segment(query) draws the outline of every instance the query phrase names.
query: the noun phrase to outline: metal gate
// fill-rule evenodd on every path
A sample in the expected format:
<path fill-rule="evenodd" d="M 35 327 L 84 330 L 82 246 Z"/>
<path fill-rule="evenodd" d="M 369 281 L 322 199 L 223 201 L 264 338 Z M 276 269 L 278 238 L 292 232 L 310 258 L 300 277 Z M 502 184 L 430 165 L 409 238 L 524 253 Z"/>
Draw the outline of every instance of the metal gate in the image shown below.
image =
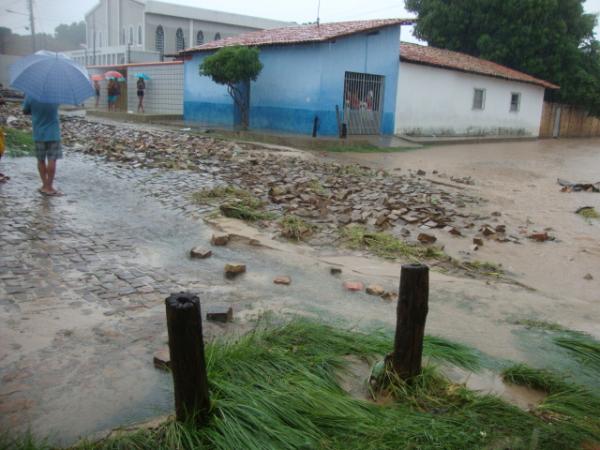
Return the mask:
<path fill-rule="evenodd" d="M 383 98 L 384 76 L 363 73 L 349 72 L 345 72 L 344 93 L 344 107 L 343 118 L 346 125 L 348 134 L 360 135 L 375 134 L 379 134 L 381 127 L 381 119 L 383 107 Z"/>

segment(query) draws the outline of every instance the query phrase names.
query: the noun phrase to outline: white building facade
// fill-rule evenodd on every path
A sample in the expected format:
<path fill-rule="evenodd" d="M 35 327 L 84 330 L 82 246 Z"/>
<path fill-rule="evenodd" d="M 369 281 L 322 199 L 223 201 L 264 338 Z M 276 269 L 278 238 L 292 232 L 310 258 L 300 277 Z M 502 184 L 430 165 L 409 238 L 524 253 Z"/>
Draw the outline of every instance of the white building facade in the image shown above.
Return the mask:
<path fill-rule="evenodd" d="M 396 107 L 396 134 L 410 136 L 486 136 L 539 137 L 545 88 L 557 88 L 548 83 L 490 62 L 459 53 L 402 43 Z"/>
<path fill-rule="evenodd" d="M 167 55 L 204 43 L 252 31 L 285 26 L 290 23 L 174 4 L 151 0 L 102 0 L 85 15 L 87 45 L 80 50 L 66 53 L 82 65 L 117 65 L 121 64 L 160 61 Z"/>

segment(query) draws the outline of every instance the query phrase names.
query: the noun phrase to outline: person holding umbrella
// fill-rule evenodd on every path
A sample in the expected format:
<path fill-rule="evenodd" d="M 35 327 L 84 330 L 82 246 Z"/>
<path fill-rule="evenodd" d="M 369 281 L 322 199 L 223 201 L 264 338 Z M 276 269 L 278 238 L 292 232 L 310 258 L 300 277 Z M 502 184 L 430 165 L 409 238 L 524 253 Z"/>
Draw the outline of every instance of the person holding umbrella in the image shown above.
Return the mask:
<path fill-rule="evenodd" d="M 62 157 L 60 128 L 58 112 L 59 104 L 79 105 L 94 94 L 93 86 L 86 69 L 82 67 L 63 54 L 45 51 L 39 51 L 34 54 L 19 60 L 10 67 L 11 77 L 11 85 L 16 89 L 23 91 L 26 95 L 23 107 L 23 113 L 32 115 L 32 124 L 39 174 L 42 181 L 42 187 L 38 191 L 44 195 L 51 196 L 62 195 L 54 186 L 57 160 Z"/>

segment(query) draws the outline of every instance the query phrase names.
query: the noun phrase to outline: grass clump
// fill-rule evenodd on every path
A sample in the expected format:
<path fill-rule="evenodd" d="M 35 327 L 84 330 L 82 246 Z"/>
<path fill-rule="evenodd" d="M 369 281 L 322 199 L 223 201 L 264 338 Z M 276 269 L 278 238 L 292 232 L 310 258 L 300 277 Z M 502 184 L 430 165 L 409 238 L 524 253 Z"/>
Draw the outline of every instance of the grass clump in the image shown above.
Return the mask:
<path fill-rule="evenodd" d="M 486 261 L 480 261 L 476 260 L 474 261 L 465 261 L 459 264 L 468 271 L 475 272 L 480 274 L 499 277 L 503 275 L 504 271 L 500 265 L 492 262 Z"/>
<path fill-rule="evenodd" d="M 35 153 L 35 144 L 31 132 L 7 127 L 3 129 L 5 135 L 6 155 L 12 157 L 33 156 Z"/>
<path fill-rule="evenodd" d="M 239 202 L 223 204 L 220 207 L 220 211 L 224 216 L 251 222 L 272 220 L 276 218 L 276 214 L 272 212 L 264 211 L 261 203 L 261 207 L 256 207 L 252 204 L 247 204 L 241 201 Z"/>
<path fill-rule="evenodd" d="M 385 388 L 391 395 L 381 404 L 350 396 L 338 385 L 338 373 L 349 369 L 347 355 L 370 362 L 390 352 L 393 340 L 391 335 L 379 332 L 366 334 L 345 330 L 306 320 L 296 320 L 276 326 L 259 326 L 252 332 L 233 341 L 215 341 L 206 346 L 206 356 L 212 403 L 212 415 L 207 427 L 196 429 L 169 421 L 155 429 L 144 430 L 74 447 L 79 450 L 134 449 L 138 450 L 247 449 L 251 450 L 300 449 L 346 450 L 437 449 L 540 448 L 551 449 L 579 448 L 584 439 L 592 442 L 600 438 L 594 430 L 594 417 L 587 428 L 579 420 L 593 403 L 580 404 L 581 399 L 570 397 L 576 403 L 571 406 L 559 398 L 547 403 L 551 416 L 529 414 L 506 404 L 496 397 L 480 395 L 447 381 L 431 367 L 426 367 L 421 375 L 407 384 L 385 373 L 391 381 Z M 440 339 L 426 338 L 423 354 L 453 363 L 458 353 L 469 354 L 469 349 Z M 499 442 L 511 444 L 498 447 Z"/>
<path fill-rule="evenodd" d="M 257 198 L 251 193 L 243 189 L 232 186 L 219 186 L 211 189 L 204 189 L 193 194 L 192 197 L 193 201 L 199 204 L 210 203 L 216 201 L 224 202 L 219 207 L 220 213 L 226 217 L 238 219 L 251 222 L 271 220 L 276 219 L 276 214 L 264 210 L 264 202 Z"/>
<path fill-rule="evenodd" d="M 220 200 L 240 201 L 241 200 L 249 204 L 255 204 L 261 202 L 253 196 L 249 191 L 233 186 L 228 185 L 226 186 L 219 186 L 209 189 L 203 189 L 192 194 L 192 199 L 197 203 L 209 203 L 213 201 Z"/>
<path fill-rule="evenodd" d="M 279 221 L 280 233 L 283 237 L 291 240 L 298 241 L 298 242 L 304 240 L 314 234 L 317 228 L 315 225 L 309 223 L 294 215 L 285 214 Z"/>
<path fill-rule="evenodd" d="M 549 371 L 531 368 L 523 364 L 518 364 L 504 370 L 502 375 L 505 380 L 511 383 L 525 386 L 546 392 L 548 395 L 540 405 L 533 412 L 545 421 L 556 426 L 561 426 L 565 433 L 578 438 L 579 442 L 585 441 L 600 443 L 600 401 L 600 397 L 587 389 L 569 382 Z"/>
<path fill-rule="evenodd" d="M 347 144 L 334 144 L 323 146 L 322 150 L 327 152 L 340 153 L 395 153 L 409 151 L 421 148 L 420 146 L 400 147 L 381 147 L 367 143 L 349 143 Z"/>
<path fill-rule="evenodd" d="M 433 247 L 427 247 L 419 245 L 413 245 L 384 232 L 370 232 L 365 227 L 358 225 L 350 225 L 341 229 L 341 237 L 344 243 L 349 247 L 355 249 L 366 249 L 378 256 L 389 259 L 404 257 L 416 260 L 427 259 L 435 259 L 444 257 L 444 253 L 440 249 Z"/>
<path fill-rule="evenodd" d="M 558 336 L 553 339 L 553 342 L 558 346 L 565 349 L 569 352 L 579 361 L 584 365 L 589 367 L 600 373 L 600 342 L 589 336 L 583 333 L 573 332 L 569 332 L 567 336 Z"/>
<path fill-rule="evenodd" d="M 562 326 L 556 323 L 538 320 L 526 319 L 520 319 L 512 322 L 515 325 L 520 325 L 525 327 L 529 329 L 535 329 L 547 331 L 565 331 L 566 329 Z"/>
<path fill-rule="evenodd" d="M 600 215 L 597 210 L 593 207 L 583 207 L 585 208 L 580 208 L 577 212 L 577 214 L 588 220 L 596 219 L 600 219 Z"/>

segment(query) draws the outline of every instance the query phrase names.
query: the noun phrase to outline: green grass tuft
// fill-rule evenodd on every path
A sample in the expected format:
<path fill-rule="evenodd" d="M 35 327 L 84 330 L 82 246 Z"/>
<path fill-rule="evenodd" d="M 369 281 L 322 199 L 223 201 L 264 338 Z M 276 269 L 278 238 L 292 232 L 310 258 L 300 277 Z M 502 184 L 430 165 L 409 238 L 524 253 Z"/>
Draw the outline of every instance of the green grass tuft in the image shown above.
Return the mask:
<path fill-rule="evenodd" d="M 251 222 L 273 220 L 278 216 L 274 213 L 265 211 L 263 202 L 248 191 L 232 186 L 219 186 L 214 188 L 201 190 L 192 194 L 192 198 L 195 203 L 202 204 L 217 202 L 223 202 L 220 206 L 220 212 L 226 217 L 234 218 Z"/>
<path fill-rule="evenodd" d="M 577 214 L 578 214 L 586 219 L 590 220 L 593 219 L 600 219 L 600 214 L 592 207 L 586 207 L 578 210 Z"/>
<path fill-rule="evenodd" d="M 528 319 L 521 319 L 511 322 L 514 324 L 523 326 L 529 329 L 537 329 L 547 331 L 567 331 L 564 327 L 556 323 L 549 322 L 545 321 Z"/>
<path fill-rule="evenodd" d="M 243 201 L 249 205 L 260 206 L 260 200 L 256 199 L 250 192 L 233 186 L 228 185 L 226 186 L 219 186 L 209 189 L 204 189 L 192 194 L 192 199 L 197 203 L 202 204 L 209 203 L 213 201 Z"/>
<path fill-rule="evenodd" d="M 420 146 L 400 147 L 380 147 L 372 144 L 364 143 L 345 143 L 343 144 L 334 144 L 322 146 L 321 150 L 334 153 L 397 153 L 410 151 L 421 148 Z"/>
<path fill-rule="evenodd" d="M 567 350 L 579 361 L 583 364 L 592 368 L 600 374 L 600 342 L 599 342 L 587 334 L 570 331 L 567 336 L 563 336 L 555 337 L 553 340 L 556 345 Z"/>
<path fill-rule="evenodd" d="M 504 271 L 500 265 L 492 262 L 484 261 L 465 261 L 460 263 L 460 266 L 468 271 L 475 272 L 486 275 L 499 277 L 503 275 Z"/>
<path fill-rule="evenodd" d="M 347 355 L 367 361 L 375 361 L 391 351 L 392 336 L 381 332 L 362 333 L 336 328 L 306 320 L 296 320 L 279 325 L 259 324 L 254 331 L 233 341 L 216 341 L 205 346 L 212 403 L 211 421 L 207 427 L 196 429 L 170 421 L 154 429 L 144 430 L 74 447 L 79 450 L 133 449 L 138 450 L 246 449 L 250 450 L 291 449 L 355 450 L 418 449 L 478 449 L 501 448 L 524 449 L 534 448 L 553 449 L 579 448 L 584 440 L 590 442 L 598 441 L 600 434 L 596 429 L 597 417 L 590 415 L 596 398 L 583 399 L 576 387 L 550 395 L 536 414 L 529 414 L 506 404 L 496 397 L 481 395 L 451 383 L 429 366 L 409 384 L 395 379 L 385 388 L 391 395 L 387 398 L 378 397 L 379 403 L 351 397 L 338 385 L 338 373 L 349 369 Z M 424 354 L 450 362 L 475 362 L 468 348 L 436 338 L 426 338 Z"/>
<path fill-rule="evenodd" d="M 440 249 L 433 247 L 409 244 L 404 241 L 384 232 L 370 232 L 365 227 L 357 225 L 350 225 L 341 229 L 341 236 L 344 243 L 349 247 L 355 249 L 366 249 L 378 256 L 385 258 L 392 259 L 406 257 L 414 260 L 431 259 L 438 259 L 446 256 Z"/>
<path fill-rule="evenodd" d="M 508 368 L 503 371 L 503 376 L 505 380 L 514 384 L 522 385 L 543 391 L 549 394 L 536 409 L 534 413 L 555 426 L 563 426 L 564 432 L 577 437 L 581 440 L 586 439 L 590 442 L 600 443 L 600 397 L 587 389 L 571 383 L 547 370 L 533 369 L 523 364 L 519 364 Z"/>
<path fill-rule="evenodd" d="M 31 131 L 26 131 L 7 127 L 3 129 L 5 135 L 6 155 L 13 157 L 31 156 L 35 155 L 35 145 Z"/>
<path fill-rule="evenodd" d="M 314 234 L 317 228 L 315 225 L 311 224 L 296 216 L 286 214 L 279 220 L 280 232 L 282 236 L 288 239 L 296 241 L 302 241 Z"/>

